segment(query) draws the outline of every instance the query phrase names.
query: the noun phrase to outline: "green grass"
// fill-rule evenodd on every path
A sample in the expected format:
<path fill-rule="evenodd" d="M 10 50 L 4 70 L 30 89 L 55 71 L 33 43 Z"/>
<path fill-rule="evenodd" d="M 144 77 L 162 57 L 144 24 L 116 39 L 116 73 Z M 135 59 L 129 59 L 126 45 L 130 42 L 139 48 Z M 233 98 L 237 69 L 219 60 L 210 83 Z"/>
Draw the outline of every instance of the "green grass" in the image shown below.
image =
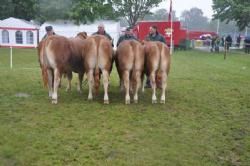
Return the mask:
<path fill-rule="evenodd" d="M 28 49 L 13 49 L 13 70 L 9 69 L 9 50 L 0 48 L 0 165 L 116 165 L 178 165 L 182 166 L 241 165 L 250 165 L 250 56 L 245 54 L 229 53 L 227 59 L 223 60 L 223 54 L 214 54 L 196 51 L 176 52 L 172 58 L 171 72 L 168 82 L 166 105 L 157 104 L 151 105 L 151 90 L 147 89 L 144 94 L 140 93 L 139 104 L 124 105 L 124 95 L 119 92 L 117 72 L 114 68 L 111 78 L 110 97 L 110 105 L 102 105 L 103 91 L 102 87 L 98 97 L 92 102 L 87 101 L 87 89 L 85 85 L 82 96 L 76 92 L 76 77 L 74 77 L 72 92 L 65 93 L 66 82 L 64 78 L 63 85 L 59 92 L 59 105 L 51 105 L 47 95 L 47 90 L 42 86 L 40 69 L 37 60 L 36 50 Z M 27 93 L 30 97 L 15 97 L 19 93 Z"/>

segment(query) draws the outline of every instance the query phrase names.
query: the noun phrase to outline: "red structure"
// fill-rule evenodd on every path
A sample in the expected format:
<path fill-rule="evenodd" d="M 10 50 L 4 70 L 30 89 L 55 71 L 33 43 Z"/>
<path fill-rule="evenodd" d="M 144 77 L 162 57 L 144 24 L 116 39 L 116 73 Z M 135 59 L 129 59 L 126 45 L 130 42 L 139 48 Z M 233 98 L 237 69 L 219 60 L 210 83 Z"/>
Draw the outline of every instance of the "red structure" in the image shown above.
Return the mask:
<path fill-rule="evenodd" d="M 153 25 L 156 25 L 158 28 L 158 32 L 164 36 L 168 45 L 170 45 L 170 40 L 172 28 L 171 30 L 171 22 L 165 21 L 139 21 L 135 26 L 133 30 L 134 30 L 134 35 L 140 40 L 144 40 L 146 36 L 149 32 L 149 27 Z M 185 43 L 186 40 L 198 40 L 201 35 L 206 34 L 216 35 L 216 33 L 215 32 L 197 31 L 188 31 L 185 29 L 183 29 L 182 30 L 180 21 L 174 21 L 173 24 L 173 41 L 174 47 L 178 47 L 184 43 Z"/>

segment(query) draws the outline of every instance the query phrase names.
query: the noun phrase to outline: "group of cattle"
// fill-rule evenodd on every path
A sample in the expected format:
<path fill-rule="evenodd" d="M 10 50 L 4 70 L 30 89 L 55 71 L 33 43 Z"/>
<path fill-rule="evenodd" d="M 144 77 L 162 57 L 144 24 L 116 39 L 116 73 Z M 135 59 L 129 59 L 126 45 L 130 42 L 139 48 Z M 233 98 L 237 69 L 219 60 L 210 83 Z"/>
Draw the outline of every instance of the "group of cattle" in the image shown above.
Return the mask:
<path fill-rule="evenodd" d="M 160 88 L 162 92 L 161 97 L 161 103 L 165 103 L 165 94 L 167 83 L 167 79 L 170 67 L 170 56 L 168 47 L 164 43 L 152 41 L 147 41 L 139 42 L 135 40 L 125 40 L 118 46 L 116 50 L 113 50 L 111 41 L 104 36 L 98 35 L 87 36 L 83 31 L 73 38 L 68 38 L 57 35 L 50 36 L 40 42 L 38 48 L 39 62 L 42 70 L 42 74 L 44 85 L 48 87 L 49 91 L 49 97 L 51 97 L 53 105 L 58 103 L 58 88 L 61 81 L 62 75 L 66 75 L 68 79 L 68 83 L 67 90 L 71 89 L 72 72 L 78 73 L 79 81 L 77 90 L 82 91 L 82 82 L 84 74 L 86 73 L 89 87 L 88 100 L 93 100 L 93 91 L 97 94 L 99 88 L 101 75 L 103 79 L 104 93 L 104 104 L 109 104 L 108 88 L 109 86 L 109 80 L 114 60 L 119 76 L 121 89 L 125 90 L 125 103 L 130 104 L 130 93 L 132 93 L 135 104 L 138 102 L 138 91 L 142 85 L 144 91 L 143 85 L 144 73 L 149 77 L 151 85 L 153 91 L 152 96 L 152 103 L 157 103 L 156 92 L 156 87 Z"/>

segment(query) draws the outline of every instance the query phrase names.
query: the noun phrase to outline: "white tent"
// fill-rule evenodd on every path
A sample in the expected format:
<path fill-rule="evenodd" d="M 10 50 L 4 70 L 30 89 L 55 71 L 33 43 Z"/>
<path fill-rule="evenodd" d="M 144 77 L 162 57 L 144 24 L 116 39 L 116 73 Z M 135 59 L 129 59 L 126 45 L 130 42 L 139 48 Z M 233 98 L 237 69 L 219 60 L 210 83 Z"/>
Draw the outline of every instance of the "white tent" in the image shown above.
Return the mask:
<path fill-rule="evenodd" d="M 111 21 L 97 21 L 91 24 L 84 24 L 76 25 L 69 21 L 57 21 L 55 22 L 45 22 L 45 23 L 41 25 L 39 33 L 40 38 L 38 39 L 40 40 L 42 39 L 46 32 L 45 29 L 45 27 L 49 25 L 53 26 L 53 29 L 56 34 L 61 35 L 67 37 L 75 37 L 77 33 L 84 31 L 87 32 L 88 35 L 90 35 L 97 31 L 97 28 L 100 23 L 104 24 L 105 28 L 105 31 L 112 37 L 114 41 L 114 45 L 116 45 L 116 43 L 119 37 L 120 31 L 120 24 L 119 22 Z"/>
<path fill-rule="evenodd" d="M 0 21 L 0 47 L 14 47 L 29 48 L 36 47 L 38 42 L 38 36 L 39 26 L 36 25 L 30 22 L 24 20 L 11 17 L 10 18 Z"/>

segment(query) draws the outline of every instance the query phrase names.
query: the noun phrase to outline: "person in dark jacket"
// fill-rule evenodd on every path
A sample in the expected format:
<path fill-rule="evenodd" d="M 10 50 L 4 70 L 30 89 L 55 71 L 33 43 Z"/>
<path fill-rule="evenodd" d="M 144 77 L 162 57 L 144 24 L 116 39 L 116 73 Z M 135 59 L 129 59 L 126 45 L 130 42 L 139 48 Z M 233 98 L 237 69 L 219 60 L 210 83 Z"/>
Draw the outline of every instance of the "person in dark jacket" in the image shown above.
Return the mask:
<path fill-rule="evenodd" d="M 144 40 L 149 41 L 158 41 L 162 42 L 166 44 L 166 40 L 165 39 L 157 30 L 157 26 L 153 25 L 154 26 L 150 26 L 149 33 L 146 37 L 146 39 Z"/>
<path fill-rule="evenodd" d="M 47 38 L 47 37 L 52 35 L 56 35 L 54 31 L 52 26 L 47 26 L 45 27 L 46 33 L 42 39 L 43 40 Z"/>
<path fill-rule="evenodd" d="M 119 38 L 117 42 L 117 48 L 121 42 L 125 40 L 137 40 L 137 39 L 133 34 L 132 28 L 128 27 L 129 28 L 126 28 L 125 34 L 119 37 Z"/>
<path fill-rule="evenodd" d="M 239 33 L 239 37 L 238 35 L 236 42 L 237 40 L 237 47 L 239 48 L 240 47 L 241 37 Z"/>
<path fill-rule="evenodd" d="M 246 36 L 244 40 L 245 49 L 245 53 L 250 54 L 250 36 Z"/>
<path fill-rule="evenodd" d="M 149 30 L 149 34 L 146 36 L 145 40 L 148 41 L 158 41 L 162 42 L 166 44 L 166 40 L 165 39 L 157 30 L 157 26 L 153 25 L 154 26 L 150 26 Z M 151 88 L 150 80 L 149 77 L 147 77 L 146 84 L 145 88 Z"/>
<path fill-rule="evenodd" d="M 114 46 L 113 43 L 113 39 L 111 37 L 105 30 L 104 23 L 103 25 L 102 23 L 98 25 L 98 28 L 97 32 L 96 32 L 91 35 L 103 35 L 107 37 L 112 43 L 112 46 Z"/>
<path fill-rule="evenodd" d="M 228 35 L 225 40 L 226 44 L 225 42 L 226 46 L 227 52 L 229 49 L 232 45 L 232 39 L 231 35 Z"/>

